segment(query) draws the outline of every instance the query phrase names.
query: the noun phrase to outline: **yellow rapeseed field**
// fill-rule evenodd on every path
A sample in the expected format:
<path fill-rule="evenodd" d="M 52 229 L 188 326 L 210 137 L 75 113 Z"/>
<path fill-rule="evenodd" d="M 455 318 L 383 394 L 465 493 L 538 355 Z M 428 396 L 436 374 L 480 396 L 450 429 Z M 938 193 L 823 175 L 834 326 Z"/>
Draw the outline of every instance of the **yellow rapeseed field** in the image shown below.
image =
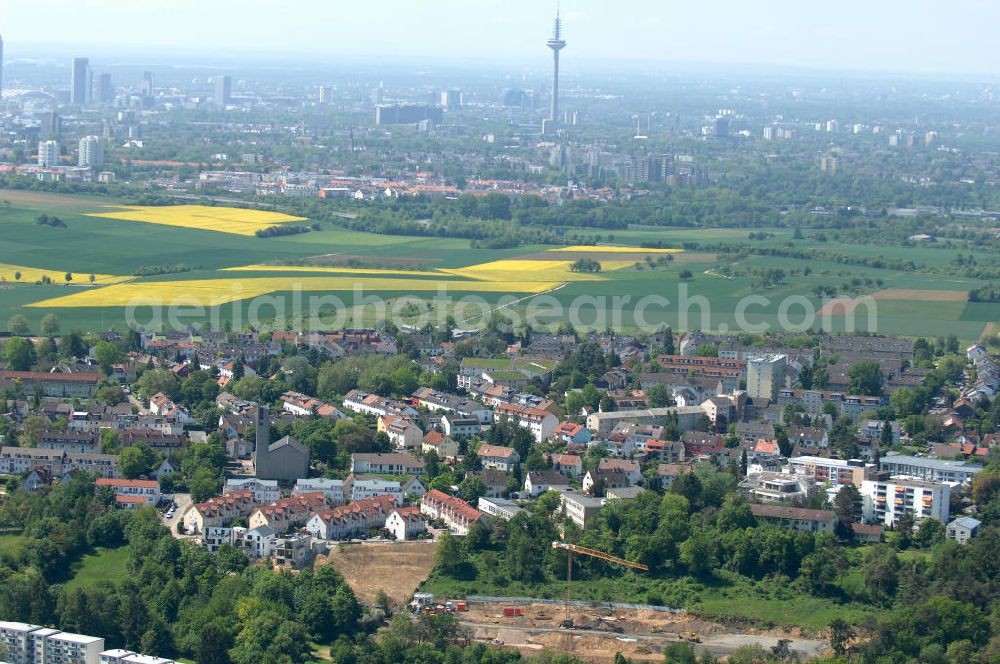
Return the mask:
<path fill-rule="evenodd" d="M 133 221 L 220 232 L 248 236 L 253 236 L 257 231 L 284 223 L 306 220 L 301 217 L 297 217 L 274 212 L 238 208 L 195 205 L 178 205 L 174 206 L 127 206 L 119 210 L 102 213 L 92 213 L 87 216 Z"/>
<path fill-rule="evenodd" d="M 84 291 L 27 305 L 33 307 L 172 306 L 214 306 L 276 292 L 299 290 L 305 292 L 340 291 L 354 291 L 357 287 L 368 293 L 380 291 L 419 292 L 435 292 L 444 287 L 448 292 L 537 293 L 547 291 L 559 286 L 559 282 L 535 281 L 469 281 L 421 279 L 328 277 L 287 277 L 193 280 L 189 281 L 133 282 Z"/>
<path fill-rule="evenodd" d="M 48 269 L 0 263 L 0 282 L 23 283 L 33 283 L 39 280 L 44 276 L 48 276 L 55 284 L 64 284 L 68 283 L 82 285 L 90 284 L 90 273 L 79 273 L 70 271 L 73 279 L 69 282 L 65 281 L 66 269 Z M 94 284 L 103 285 L 113 284 L 128 280 L 133 277 L 99 274 L 94 274 Z M 20 274 L 20 279 L 15 278 Z"/>
<path fill-rule="evenodd" d="M 442 272 L 484 281 L 513 281 L 524 279 L 568 282 L 591 281 L 599 281 L 605 279 L 598 273 L 573 272 L 570 268 L 574 261 L 566 260 L 539 260 L 505 259 L 482 264 L 453 269 L 441 269 Z M 602 270 L 620 269 L 633 265 L 634 261 L 601 261 Z"/>
<path fill-rule="evenodd" d="M 242 266 L 226 268 L 222 271 L 282 272 L 326 273 L 339 274 L 381 275 L 386 276 L 442 276 L 440 271 L 399 270 L 374 268 L 329 267 L 315 266 L 253 265 Z"/>
<path fill-rule="evenodd" d="M 648 248 L 617 246 L 601 246 L 579 245 L 575 246 L 562 247 L 548 250 L 552 252 L 595 252 L 618 253 L 679 253 L 684 251 L 683 249 L 673 248 Z"/>

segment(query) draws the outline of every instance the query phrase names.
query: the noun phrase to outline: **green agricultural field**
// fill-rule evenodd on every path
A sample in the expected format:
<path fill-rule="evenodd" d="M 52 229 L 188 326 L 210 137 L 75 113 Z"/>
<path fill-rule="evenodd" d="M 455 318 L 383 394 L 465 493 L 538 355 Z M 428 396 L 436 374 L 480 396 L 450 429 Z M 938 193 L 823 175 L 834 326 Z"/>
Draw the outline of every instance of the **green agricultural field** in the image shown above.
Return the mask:
<path fill-rule="evenodd" d="M 286 286 L 270 293 L 258 290 L 241 297 L 264 294 L 279 305 L 259 307 L 246 300 L 219 305 L 187 322 L 200 324 L 213 315 L 219 322 L 236 315 L 237 322 L 246 322 L 251 309 L 280 329 L 299 325 L 291 310 L 294 297 L 337 295 L 353 325 L 371 325 L 378 319 L 376 307 L 361 308 L 359 297 L 380 296 L 390 308 L 401 297 L 431 300 L 425 281 L 440 280 L 453 300 L 469 296 L 493 309 L 506 293 L 461 286 L 476 277 L 467 272 L 434 275 L 438 272 L 510 259 L 550 260 L 543 245 L 499 250 L 472 248 L 469 239 L 395 236 L 349 231 L 324 224 L 318 231 L 280 237 L 260 238 L 185 227 L 89 216 L 107 211 L 117 202 L 106 198 L 5 190 L 0 193 L 0 268 L 12 275 L 19 266 L 52 275 L 53 285 L 0 281 L 0 322 L 22 313 L 34 331 L 45 313 L 56 312 L 64 329 L 123 328 L 129 293 L 171 294 L 171 282 L 198 283 L 229 293 L 256 279 Z M 548 288 L 547 298 L 564 308 L 560 314 L 542 318 L 543 323 L 565 320 L 576 302 L 572 322 L 632 329 L 647 325 L 671 324 L 674 328 L 705 327 L 718 330 L 738 330 L 737 308 L 745 297 L 766 298 L 767 304 L 756 302 L 746 309 L 746 322 L 778 328 L 782 300 L 794 296 L 819 312 L 824 302 L 816 297 L 816 287 L 854 285 L 851 292 L 863 295 L 894 288 L 878 296 L 876 331 L 891 334 L 957 334 L 964 340 L 978 339 L 990 323 L 1000 322 L 1000 305 L 964 303 L 963 293 L 984 283 L 971 278 L 843 265 L 834 262 L 751 256 L 736 261 L 732 255 L 684 252 L 673 255 L 673 262 L 653 268 L 639 260 L 640 267 L 616 265 L 596 275 L 543 270 L 535 274 L 511 266 L 506 277 L 482 276 L 486 280 L 551 282 L 551 286 L 510 291 L 515 304 L 504 303 L 505 311 L 524 317 L 529 296 Z M 751 242 L 764 246 L 786 245 L 857 255 L 901 258 L 932 266 L 946 267 L 957 252 L 939 248 L 820 243 L 810 238 L 793 240 L 791 230 L 761 229 L 772 236 Z M 684 242 L 749 242 L 750 229 L 641 228 L 603 233 L 605 243 L 636 247 L 648 241 L 678 248 Z M 297 278 L 344 277 L 325 283 L 338 289 L 349 279 L 365 285 L 386 277 L 381 285 L 394 290 L 345 290 L 289 292 L 288 288 Z M 126 291 L 108 284 L 106 307 L 96 292 L 84 306 L 64 296 L 89 292 L 88 274 L 109 275 L 101 283 L 110 284 L 115 275 L 130 282 Z M 474 325 L 477 311 L 439 304 L 429 314 L 433 323 L 452 313 L 460 323 Z M 136 278 L 131 275 L 139 268 L 180 263 L 197 267 L 194 271 Z M 846 322 L 843 309 L 815 319 L 813 326 L 842 331 Z M 783 282 L 766 287 L 760 286 L 759 272 L 778 267 L 787 273 Z M 66 229 L 37 225 L 36 218 L 42 213 L 61 218 Z M 806 321 L 800 306 L 791 308 L 788 317 L 793 323 Z M 868 329 L 866 312 L 859 308 L 854 329 Z M 344 270 L 308 272 L 305 266 L 319 263 Z M 419 313 L 408 307 L 403 322 L 420 323 Z M 333 327 L 340 320 L 328 309 L 324 318 Z M 161 320 L 140 309 L 137 320 Z M 979 252 L 982 265 L 994 260 L 989 253 Z M 409 279 L 414 286 L 413 292 L 398 287 Z M 638 317 L 635 309 L 645 297 L 646 307 Z M 392 270 L 384 275 L 366 273 L 372 269 Z M 692 272 L 691 279 L 680 280 L 683 269 Z M 75 276 L 69 285 L 62 276 L 68 271 Z M 603 316 L 594 315 L 594 306 L 603 307 Z M 610 266 L 614 255 L 600 258 Z M 251 265 L 253 270 L 226 270 Z"/>

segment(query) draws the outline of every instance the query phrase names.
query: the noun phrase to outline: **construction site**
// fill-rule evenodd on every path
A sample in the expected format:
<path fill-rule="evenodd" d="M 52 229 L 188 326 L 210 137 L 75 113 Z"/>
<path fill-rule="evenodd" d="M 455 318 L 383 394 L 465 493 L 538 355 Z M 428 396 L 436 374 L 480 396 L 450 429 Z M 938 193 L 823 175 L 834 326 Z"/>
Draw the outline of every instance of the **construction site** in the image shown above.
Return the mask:
<path fill-rule="evenodd" d="M 802 638 L 796 633 L 770 630 L 765 633 L 748 630 L 741 633 L 731 627 L 700 619 L 687 613 L 620 608 L 573 603 L 567 608 L 563 602 L 532 603 L 490 602 L 471 599 L 465 602 L 466 611 L 456 611 L 455 615 L 475 640 L 519 650 L 526 655 L 543 651 L 555 651 L 571 654 L 584 661 L 598 663 L 612 662 L 616 653 L 620 652 L 634 661 L 662 661 L 664 647 L 671 643 L 687 641 L 699 652 L 706 650 L 716 656 L 725 656 L 742 646 L 756 644 L 768 649 L 777 645 L 779 639 L 788 639 L 790 648 L 802 659 L 814 658 L 828 651 L 828 644 L 821 640 Z M 561 626 L 568 620 L 572 621 L 573 628 Z"/>

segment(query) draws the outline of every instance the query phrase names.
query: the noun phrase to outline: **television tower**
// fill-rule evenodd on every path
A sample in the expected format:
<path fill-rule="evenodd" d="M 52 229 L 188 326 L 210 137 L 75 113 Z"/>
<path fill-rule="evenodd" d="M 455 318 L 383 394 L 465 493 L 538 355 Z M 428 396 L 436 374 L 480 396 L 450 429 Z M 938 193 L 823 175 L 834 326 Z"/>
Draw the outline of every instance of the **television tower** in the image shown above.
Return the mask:
<path fill-rule="evenodd" d="M 566 41 L 562 38 L 561 21 L 558 6 L 557 9 L 557 15 L 554 22 L 553 33 L 551 38 L 547 41 L 547 45 L 553 52 L 554 63 L 552 92 L 550 114 L 550 122 L 554 124 L 558 122 L 559 69 L 559 53 L 566 45 Z"/>

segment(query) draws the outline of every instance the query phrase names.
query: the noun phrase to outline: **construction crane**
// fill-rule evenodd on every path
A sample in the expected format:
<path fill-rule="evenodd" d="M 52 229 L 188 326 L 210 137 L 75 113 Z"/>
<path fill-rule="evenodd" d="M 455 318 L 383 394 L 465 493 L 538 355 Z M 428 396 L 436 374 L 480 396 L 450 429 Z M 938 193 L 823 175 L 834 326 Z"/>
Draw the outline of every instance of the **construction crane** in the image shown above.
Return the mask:
<path fill-rule="evenodd" d="M 570 606 L 572 598 L 572 559 L 574 553 L 589 556 L 637 570 L 649 571 L 648 566 L 621 558 L 593 549 L 574 544 L 558 541 L 554 541 L 551 548 L 567 550 L 567 581 L 565 611 L 565 617 L 561 624 L 563 628 L 572 629 L 574 624 L 570 617 Z"/>

